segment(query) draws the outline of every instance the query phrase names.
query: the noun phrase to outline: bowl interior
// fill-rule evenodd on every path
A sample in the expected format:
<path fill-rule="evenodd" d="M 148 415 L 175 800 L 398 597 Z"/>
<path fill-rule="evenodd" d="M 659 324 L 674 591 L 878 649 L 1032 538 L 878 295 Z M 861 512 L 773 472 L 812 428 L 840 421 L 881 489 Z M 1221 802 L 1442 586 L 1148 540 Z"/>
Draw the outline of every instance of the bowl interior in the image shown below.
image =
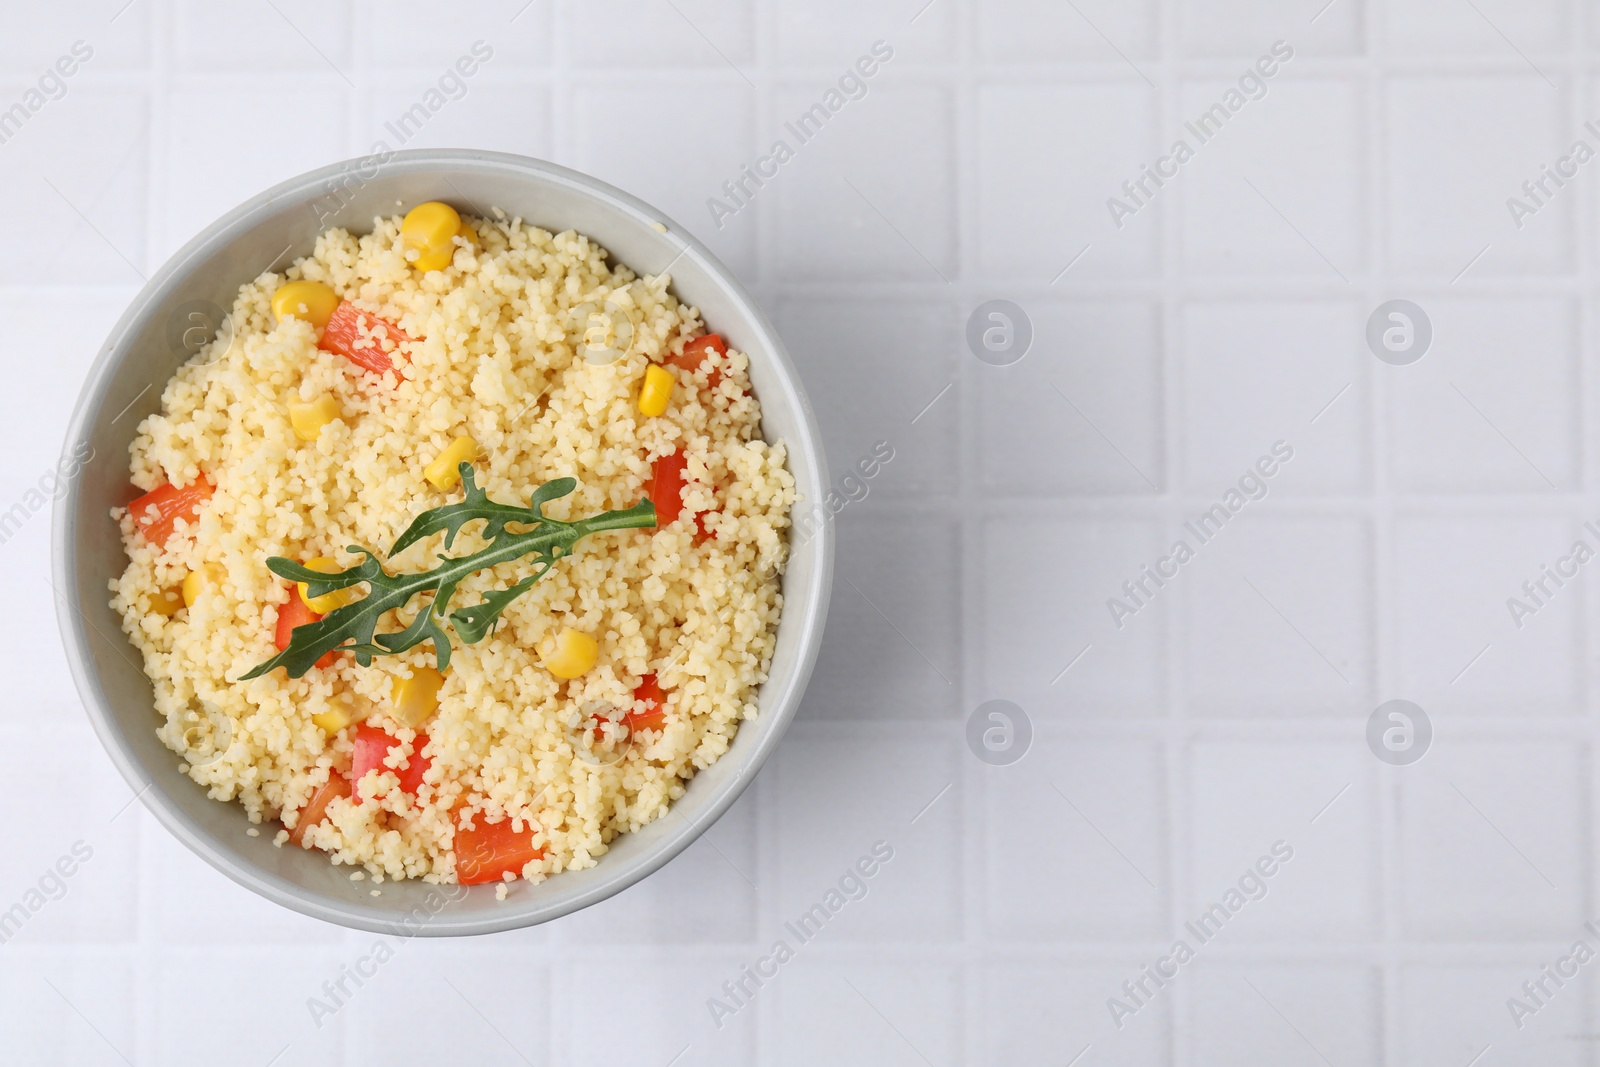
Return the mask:
<path fill-rule="evenodd" d="M 273 827 L 252 838 L 241 806 L 210 801 L 200 787 L 174 770 L 178 757 L 156 738 L 151 686 L 109 603 L 108 584 L 127 564 L 110 510 L 135 496 L 127 477 L 127 451 L 139 421 L 157 409 L 164 384 L 202 338 L 208 339 L 242 283 L 310 252 L 318 233 L 335 225 L 366 233 L 373 219 L 420 201 L 440 198 L 473 215 L 499 210 L 555 232 L 575 228 L 642 275 L 670 269 L 678 298 L 699 308 L 708 325 L 750 356 L 752 384 L 763 406 L 762 436 L 785 441 L 802 500 L 820 500 L 826 491 L 826 467 L 812 413 L 776 333 L 746 293 L 705 248 L 648 205 L 591 179 L 544 162 L 492 153 L 428 151 L 351 161 L 293 179 L 240 206 L 181 249 L 148 284 L 113 331 L 90 374 L 71 424 L 66 449 L 91 449 L 93 457 L 55 507 L 54 568 L 61 627 L 76 680 L 99 736 L 133 788 L 167 828 L 222 872 L 275 901 L 332 922 L 383 932 L 441 935 L 490 932 L 546 921 L 609 896 L 661 866 L 715 820 L 748 784 L 793 715 L 816 655 L 831 578 L 831 528 L 794 546 L 783 584 L 785 606 L 770 675 L 759 696 L 760 717 L 743 725 L 729 753 L 695 778 L 664 819 L 617 839 L 595 868 L 554 876 L 538 886 L 515 882 L 506 901 L 495 901 L 493 887 L 437 887 L 415 882 L 386 883 L 379 898 L 318 852 L 272 845 Z"/>

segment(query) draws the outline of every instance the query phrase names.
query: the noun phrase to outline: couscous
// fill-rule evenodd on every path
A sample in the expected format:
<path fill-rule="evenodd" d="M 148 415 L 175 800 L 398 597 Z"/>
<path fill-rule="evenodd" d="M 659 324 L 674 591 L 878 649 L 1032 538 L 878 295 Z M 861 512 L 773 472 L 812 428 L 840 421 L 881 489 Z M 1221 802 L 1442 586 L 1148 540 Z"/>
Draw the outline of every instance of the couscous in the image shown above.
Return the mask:
<path fill-rule="evenodd" d="M 513 218 L 465 218 L 441 202 L 376 222 L 370 235 L 328 230 L 308 257 L 240 288 L 227 331 L 176 373 L 130 447 L 135 501 L 114 512 L 130 559 L 111 600 L 153 683 L 159 735 L 214 800 L 241 802 L 252 824 L 280 820 L 279 846 L 319 849 L 370 876 L 464 883 L 530 880 L 592 865 L 615 837 L 662 817 L 693 775 L 726 753 L 769 667 L 782 600 L 778 583 L 794 489 L 782 445 L 763 442 L 745 358 L 669 294 L 667 276 L 636 276 L 579 233 L 548 233 Z"/>

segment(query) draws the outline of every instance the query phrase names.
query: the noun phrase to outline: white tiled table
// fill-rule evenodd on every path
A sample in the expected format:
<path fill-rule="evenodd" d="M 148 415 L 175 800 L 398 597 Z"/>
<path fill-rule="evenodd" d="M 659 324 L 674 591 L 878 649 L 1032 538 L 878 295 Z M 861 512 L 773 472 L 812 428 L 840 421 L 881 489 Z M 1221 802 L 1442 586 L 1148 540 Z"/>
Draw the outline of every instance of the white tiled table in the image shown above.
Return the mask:
<path fill-rule="evenodd" d="M 0 785 L 8 817 L 0 912 L 24 896 L 76 841 L 93 855 L 0 951 L 0 1060 L 33 1064 L 668 1063 L 1562 1065 L 1593 1063 L 1600 1025 L 1591 963 L 1517 1029 L 1506 1003 L 1600 918 L 1593 871 L 1600 589 L 1588 566 L 1517 629 L 1505 603 L 1600 518 L 1593 295 L 1599 162 L 1591 163 L 1517 229 L 1505 203 L 1600 117 L 1600 17 L 1590 5 L 1543 0 L 818 0 L 651 0 L 356 4 L 303 0 L 73 0 L 8 8 L 0 38 L 0 111 L 80 39 L 94 55 L 0 150 L 1 514 L 51 469 L 83 370 L 141 278 L 213 217 L 278 179 L 368 149 L 476 39 L 495 54 L 411 144 L 480 146 L 549 158 L 617 182 L 693 229 L 747 281 L 776 319 L 810 388 L 837 476 L 883 439 L 896 455 L 838 520 L 839 568 L 826 644 L 802 714 L 755 788 L 683 858 L 617 899 L 546 927 L 465 942 L 406 942 L 332 1019 L 314 1020 L 306 1004 L 375 942 L 263 904 L 194 859 L 142 812 L 91 737 L 59 652 L 45 582 L 49 517 L 36 513 L 0 545 L 8 608 L 0 618 L 6 690 Z M 755 199 L 717 228 L 705 204 L 880 38 L 895 55 Z M 1105 205 L 1280 38 L 1296 56 L 1119 231 Z M 1105 604 L 1281 439 L 1295 457 L 1120 630 Z M 1116 1027 L 1107 1003 L 1279 839 L 1295 854 L 1149 1003 Z M 1036 332 L 1029 355 L 1007 368 L 980 363 L 963 340 L 968 314 L 995 297 L 1021 304 Z M 1396 296 L 1420 303 L 1435 329 L 1431 352 L 1406 368 L 1379 362 L 1363 340 L 1372 309 Z M 1411 767 L 1381 764 L 1363 740 L 1368 714 L 1394 697 L 1430 712 L 1435 748 Z M 967 715 L 992 698 L 1020 704 L 1035 734 L 1020 763 L 986 766 L 965 743 Z M 895 855 L 813 940 L 786 932 L 878 840 Z M 717 1027 L 707 1004 L 782 937 L 797 950 L 746 1006 Z"/>

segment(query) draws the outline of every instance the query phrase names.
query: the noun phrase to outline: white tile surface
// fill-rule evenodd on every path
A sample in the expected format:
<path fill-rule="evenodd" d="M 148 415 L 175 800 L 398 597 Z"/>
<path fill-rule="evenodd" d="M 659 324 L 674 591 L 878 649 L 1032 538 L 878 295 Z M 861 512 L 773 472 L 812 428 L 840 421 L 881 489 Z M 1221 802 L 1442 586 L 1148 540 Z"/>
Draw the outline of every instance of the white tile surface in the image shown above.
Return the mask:
<path fill-rule="evenodd" d="M 486 66 L 460 89 L 450 82 L 451 93 L 463 94 L 453 98 L 414 135 L 408 126 L 406 148 L 475 146 L 490 150 L 537 156 L 552 155 L 552 117 L 548 88 L 535 84 L 490 80 Z M 392 147 L 400 147 L 400 141 L 385 127 L 404 116 L 430 87 L 437 87 L 438 79 L 460 53 L 452 53 L 438 65 L 439 73 L 425 80 L 413 79 L 374 90 L 367 100 L 365 118 L 356 131 L 358 141 L 365 137 L 363 152 L 380 140 Z M 514 124 L 504 121 L 507 114 L 518 117 Z"/>
<path fill-rule="evenodd" d="M 1169 836 L 1163 802 L 1164 763 L 1159 748 L 1144 741 L 1072 739 L 1052 732 L 1038 737 L 1024 767 L 986 769 L 981 778 L 986 796 L 985 901 L 984 929 L 997 941 L 1027 944 L 1141 940 L 1160 941 L 1172 882 L 1164 851 Z"/>
<path fill-rule="evenodd" d="M 754 1053 L 761 1015 L 781 987 L 747 985 L 755 999 L 740 1002 L 731 1015 L 713 1016 L 703 1005 L 713 998 L 729 998 L 722 983 L 740 980 L 743 968 L 756 962 L 762 953 L 756 949 L 742 956 L 730 953 L 687 961 L 658 956 L 647 969 L 630 960 L 614 962 L 581 962 L 566 969 L 552 1005 L 559 1013 L 560 1025 L 553 1035 L 554 1061 L 596 1067 L 621 1062 L 669 1062 L 677 1055 L 681 1064 L 732 1065 L 749 1062 Z M 777 972 L 776 983 L 792 982 L 793 961 Z M 628 1004 L 628 1020 L 618 1020 L 617 1005 Z"/>
<path fill-rule="evenodd" d="M 1588 752 L 1548 742 L 1487 738 L 1440 748 L 1438 760 L 1416 766 L 1423 774 L 1405 779 L 1398 799 L 1404 925 L 1419 937 L 1459 941 L 1473 930 L 1493 930 L 1499 938 L 1542 938 L 1559 944 L 1582 935 L 1591 885 L 1591 849 L 1584 829 L 1592 772 Z"/>
<path fill-rule="evenodd" d="M 1498 961 L 1479 965 L 1418 965 L 1401 970 L 1399 987 L 1402 1024 L 1397 1056 L 1405 1063 L 1432 1067 L 1467 1061 L 1491 1045 L 1505 1063 L 1573 1067 L 1591 1062 L 1584 1045 L 1567 1037 L 1591 1026 L 1593 977 L 1584 974 L 1561 990 L 1546 982 L 1553 994 L 1518 1030 L 1504 1004 L 1511 997 L 1525 998 L 1521 984 L 1540 977 L 1540 964 L 1553 963 L 1571 946 L 1566 946 L 1521 965 Z M 1494 1004 L 1495 1011 L 1475 1010 L 1478 1004 Z"/>
<path fill-rule="evenodd" d="M 1531 53 L 1564 50 L 1576 10 L 1572 6 L 1551 0 L 1508 2 L 1504 0 L 1484 0 L 1476 11 L 1436 0 L 1399 0 L 1387 6 L 1385 22 L 1390 46 L 1402 52 L 1504 57 L 1512 45 Z"/>
<path fill-rule="evenodd" d="M 1373 360 L 1349 341 L 1362 329 L 1361 309 L 1346 301 L 1196 301 L 1183 308 L 1184 399 L 1182 420 L 1187 490 L 1213 503 L 1279 441 L 1294 451 L 1273 477 L 1272 491 L 1285 494 L 1333 494 L 1358 492 L 1366 486 L 1368 441 L 1364 382 Z"/>
<path fill-rule="evenodd" d="M 1012 367 L 978 367 L 981 467 L 984 485 L 1009 494 L 1120 495 L 1158 492 L 1166 480 L 1164 439 L 1165 399 L 1161 370 L 1161 326 L 1158 306 L 1138 301 L 1066 302 L 1033 302 L 1026 308 L 1035 334 L 1028 356 Z"/>
<path fill-rule="evenodd" d="M 213 5 L 199 0 L 174 0 L 171 10 L 173 59 L 185 69 L 201 71 L 279 71 L 296 68 L 335 75 L 349 67 L 351 35 L 350 8 L 318 3 L 313 0 L 275 0 L 275 4 L 258 6 Z"/>
<path fill-rule="evenodd" d="M 404 68 L 436 77 L 480 39 L 492 54 L 484 66 L 497 72 L 511 68 L 523 74 L 537 74 L 537 66 L 548 65 L 553 56 L 551 25 L 554 5 L 540 4 L 526 5 L 525 0 L 493 0 L 456 7 L 447 26 L 433 33 L 427 19 L 438 10 L 427 0 L 394 0 L 383 5 L 384 18 L 365 18 L 355 41 L 362 65 L 369 68 Z"/>
<path fill-rule="evenodd" d="M 397 1062 L 469 1060 L 475 1063 L 513 1065 L 547 1058 L 552 1038 L 551 990 L 547 971 L 518 954 L 499 951 L 440 954 L 425 942 L 403 943 L 387 940 L 397 946 L 394 957 L 379 965 L 382 987 L 365 996 L 365 989 L 350 999 L 344 1029 L 349 1034 L 350 1062 L 365 1067 Z M 378 940 L 358 941 L 348 954 L 352 966 L 370 952 Z M 418 1028 L 416 1019 L 426 1016 L 433 1023 Z"/>
<path fill-rule="evenodd" d="M 771 9 L 775 53 L 783 63 L 809 66 L 842 71 L 878 41 L 921 62 L 950 60 L 957 27 L 963 19 L 955 5 L 929 5 L 923 0 L 897 0 L 868 4 L 857 3 L 852 0 L 819 0 L 803 5 L 777 5 Z"/>
<path fill-rule="evenodd" d="M 828 88 L 809 84 L 782 87 L 774 96 L 777 121 L 755 141 L 765 155 L 774 139 L 786 141 L 797 155 L 782 166 L 771 192 L 777 217 L 776 256 L 782 275 L 799 279 L 890 279 L 925 282 L 946 280 L 955 273 L 953 99 L 941 86 L 897 84 L 893 59 L 869 80 L 860 80 L 859 99 L 849 98 L 821 129 L 799 125 Z M 737 167 L 729 166 L 723 176 L 733 176 Z M 808 138 L 802 144 L 797 129 Z"/>
<path fill-rule="evenodd" d="M 975 13 L 979 29 L 978 50 L 983 59 L 993 63 L 1082 61 L 1086 62 L 1119 63 L 1118 52 L 1142 59 L 1153 55 L 1157 48 L 1159 25 L 1158 5 L 1152 0 L 1123 4 L 1108 0 L 1085 0 L 1074 18 L 1057 18 L 1051 4 L 1038 0 L 1005 0 L 979 6 Z"/>
<path fill-rule="evenodd" d="M 1271 80 L 1257 80 L 1250 89 L 1252 102 L 1202 147 L 1185 170 L 1182 187 L 1184 264 L 1195 271 L 1272 275 L 1289 272 L 1323 280 L 1361 271 L 1367 253 L 1365 100 L 1362 86 L 1348 81 L 1291 77 L 1292 67 L 1284 67 Z M 1185 82 L 1182 96 L 1183 114 L 1195 121 L 1239 83 L 1228 80 Z"/>
<path fill-rule="evenodd" d="M 14 724 L 8 729 L 15 742 L 0 757 L 0 767 L 16 796 L 52 796 L 58 799 L 46 807 L 36 807 L 13 827 L 3 891 L 7 906 L 4 928 L 10 946 L 125 944 L 133 939 L 141 893 L 134 873 L 140 851 L 138 811 L 127 804 L 132 792 L 114 778 L 114 771 L 82 724 L 75 722 L 44 725 Z M 22 904 L 24 911 L 12 910 L 12 901 Z M 66 758 L 65 769 L 54 760 Z M 65 719 L 58 711 L 51 720 Z"/>
<path fill-rule="evenodd" d="M 126 1064 L 140 1054 L 136 965 L 126 954 L 120 956 L 104 951 L 70 955 L 27 954 L 21 949 L 18 960 L 0 976 L 0 1020 L 12 1049 L 39 1050 L 30 1057 L 33 1062 L 96 1065 Z"/>
<path fill-rule="evenodd" d="M 834 525 L 838 541 L 860 564 L 837 568 L 828 622 L 817 671 L 802 708 L 801 717 L 848 721 L 888 719 L 951 720 L 960 703 L 959 606 L 960 574 L 959 530 L 946 523 L 896 519 L 871 520 L 872 497 L 859 504 L 861 516 L 846 510 Z M 888 544 L 881 536 L 887 531 L 895 535 Z"/>
<path fill-rule="evenodd" d="M 1195 1056 L 1205 1062 L 1223 1063 L 1260 1061 L 1308 1067 L 1323 1063 L 1377 1063 L 1381 1055 L 1378 1035 L 1380 992 L 1377 973 L 1370 968 L 1326 966 L 1311 969 L 1288 966 L 1209 966 L 1201 965 L 1196 974 L 1196 992 L 1191 1005 Z"/>
<path fill-rule="evenodd" d="M 942 740 L 906 735 L 901 727 L 875 731 L 869 736 L 833 727 L 817 730 L 797 730 L 793 744 L 786 745 L 773 772 L 777 797 L 776 832 L 802 846 L 777 850 L 777 883 L 771 890 L 773 936 L 782 936 L 783 923 L 795 923 L 829 893 L 881 841 L 891 855 L 867 882 L 867 894 L 837 910 L 816 937 L 819 951 L 840 939 L 859 942 L 939 943 L 960 938 L 962 890 L 959 834 L 962 786 L 957 780 L 956 751 Z M 837 786 L 819 798 L 813 787 L 824 769 Z M 933 806 L 911 823 L 930 802 Z"/>
<path fill-rule="evenodd" d="M 377 983 L 404 959 L 402 955 L 378 965 L 374 939 L 363 935 L 341 949 L 237 949 L 225 952 L 200 947 L 164 951 L 150 969 L 138 994 L 142 1002 L 157 1006 L 148 1026 L 152 1048 L 146 1059 L 156 1063 L 195 1063 L 218 1048 L 249 1048 L 291 1064 L 333 1064 L 342 1062 L 354 1006 L 383 995 Z M 360 964 L 377 975 L 361 987 L 346 976 Z M 345 977 L 348 995 L 336 996 L 323 987 Z M 309 1002 L 314 998 L 333 1009 L 332 1014 L 312 1013 Z M 239 1012 L 240 1003 L 250 1002 L 251 1012 Z"/>
<path fill-rule="evenodd" d="M 580 66 L 619 67 L 655 66 L 670 69 L 705 67 L 722 71 L 749 59 L 752 51 L 753 11 L 737 0 L 685 0 L 680 4 L 665 5 L 638 0 L 614 6 L 575 5 L 564 9 L 567 62 Z"/>
<path fill-rule="evenodd" d="M 1275 40 L 1284 40 L 1306 56 L 1359 55 L 1363 44 L 1363 30 L 1371 3 L 1336 4 L 1320 11 L 1322 5 L 1309 5 L 1306 11 L 1265 0 L 1197 0 L 1180 8 L 1183 46 L 1188 53 L 1249 61 L 1268 51 Z"/>
<path fill-rule="evenodd" d="M 1553 162 L 1559 148 L 1566 149 L 1571 121 L 1561 87 L 1524 70 L 1497 78 L 1401 77 L 1389 82 L 1386 150 L 1392 161 L 1388 175 L 1389 253 L 1396 268 L 1449 282 L 1487 246 L 1492 246 L 1476 268 L 1484 276 L 1555 273 L 1571 266 L 1575 197 L 1556 194 L 1523 229 L 1517 230 L 1505 199 L 1520 194 L 1522 181 L 1540 176 L 1540 163 Z M 1451 134 L 1467 123 L 1477 132 L 1469 139 Z"/>
<path fill-rule="evenodd" d="M 960 1063 L 962 1005 L 959 972 L 949 967 L 910 969 L 907 965 L 891 966 L 873 965 L 845 968 L 796 962 L 796 973 L 777 990 L 777 1030 L 774 1036 L 780 1051 L 776 1062 L 796 1067 L 819 1062 L 862 1062 L 909 1067 L 919 1063 L 950 1065 Z M 831 1025 L 824 1027 L 815 1026 L 815 1012 L 826 1011 Z"/>
<path fill-rule="evenodd" d="M 1548 578 L 1538 604 L 1521 586 L 1544 576 L 1543 568 L 1557 562 L 1584 532 L 1578 522 L 1552 516 L 1469 513 L 1447 516 L 1402 515 L 1394 524 L 1397 680 L 1411 699 L 1465 713 L 1508 712 L 1526 716 L 1575 714 L 1583 709 L 1584 604 L 1571 584 L 1559 588 Z M 1538 609 L 1531 615 L 1509 610 L 1511 599 Z"/>
<path fill-rule="evenodd" d="M 1194 745 L 1187 758 L 1192 824 L 1191 883 L 1183 894 L 1185 918 L 1200 916 L 1237 886 L 1249 900 L 1225 927 L 1226 945 L 1244 941 L 1270 943 L 1296 939 L 1328 942 L 1365 939 L 1377 933 L 1377 851 L 1373 846 L 1374 813 L 1367 760 L 1355 761 L 1338 745 L 1218 741 Z M 1257 865 L 1265 855 L 1278 861 L 1275 873 L 1266 874 L 1275 864 Z"/>
<path fill-rule="evenodd" d="M 1369 637 L 1372 622 L 1370 529 L 1361 520 L 1281 516 L 1264 513 L 1233 520 L 1205 547 L 1206 558 L 1195 563 L 1185 597 L 1188 693 L 1193 710 L 1220 716 L 1330 714 L 1366 707 L 1371 686 Z"/>
<path fill-rule="evenodd" d="M 67 95 L 46 105 L 2 147 L 8 151 L 0 191 L 29 207 L 12 215 L 15 237 L 36 250 L 33 255 L 0 267 L 0 280 L 17 285 L 97 284 L 122 286 L 140 283 L 147 272 L 145 210 L 148 188 L 151 118 L 146 91 L 140 86 L 122 89 L 91 81 L 92 66 L 85 66 L 67 84 Z M 11 82 L 3 91 L 10 100 L 22 96 L 26 86 Z"/>
<path fill-rule="evenodd" d="M 297 79 L 291 88 L 265 88 L 257 81 L 253 87 L 218 90 L 197 85 L 173 90 L 165 117 L 166 137 L 161 149 L 172 166 L 163 173 L 165 194 L 156 207 L 163 223 L 156 245 L 158 258 L 165 258 L 211 219 L 263 188 L 321 163 L 353 156 L 346 117 L 351 89 L 337 78 L 329 79 Z M 212 131 L 243 123 L 256 132 L 251 138 L 216 136 Z M 362 130 L 357 141 L 365 150 L 378 133 Z M 307 113 L 320 116 L 315 124 L 303 121 Z"/>
<path fill-rule="evenodd" d="M 1112 227 L 1105 200 L 1120 193 L 1121 183 L 1157 156 L 1156 91 L 1140 79 L 1069 86 L 995 83 L 982 85 L 976 94 L 977 265 L 984 274 L 1005 279 L 1030 278 L 1042 283 L 1055 277 L 1087 246 L 1092 246 L 1083 268 L 1116 276 L 1148 276 L 1158 271 L 1159 207 L 1152 202 L 1118 228 Z M 1052 132 L 1048 137 L 1037 136 L 1042 128 Z"/>
<path fill-rule="evenodd" d="M 714 253 L 744 273 L 754 269 L 755 230 L 752 217 L 723 219 L 719 227 L 705 205 L 705 198 L 688 190 L 718 190 L 722 182 L 738 176 L 740 166 L 752 161 L 754 102 L 742 86 L 694 85 L 664 93 L 659 85 L 644 82 L 625 89 L 604 83 L 578 88 L 572 96 L 573 165 L 642 196 L 710 246 Z M 624 116 L 639 113 L 680 113 L 698 125 L 686 131 L 681 121 L 651 123 L 642 134 L 628 129 Z"/>
<path fill-rule="evenodd" d="M 959 396 L 946 395 L 958 372 L 959 325 L 951 308 L 936 300 L 892 300 L 855 298 L 823 300 L 789 299 L 777 306 L 777 323 L 788 347 L 805 368 L 835 485 L 882 440 L 895 454 L 869 488 L 883 499 L 949 494 L 957 474 L 962 439 L 959 430 Z"/>
<path fill-rule="evenodd" d="M 1165 649 L 1171 597 L 1159 594 L 1116 627 L 1105 603 L 1165 551 L 1168 543 L 1155 523 L 1118 519 L 1071 519 L 992 522 L 985 527 L 978 565 L 982 592 L 983 673 L 984 697 L 1004 697 L 1059 721 L 1083 715 L 1162 715 Z"/>
<path fill-rule="evenodd" d="M 1578 307 L 1567 299 L 1434 300 L 1428 312 L 1441 358 L 1403 369 L 1414 373 L 1384 375 L 1391 388 L 1391 468 L 1397 485 L 1419 492 L 1530 492 L 1575 488 L 1582 439 L 1579 433 L 1581 361 L 1578 334 Z"/>
<path fill-rule="evenodd" d="M 574 917 L 574 922 L 561 924 L 560 935 L 564 941 L 578 945 L 635 944 L 649 942 L 689 944 L 744 944 L 758 938 L 758 888 L 755 880 L 760 878 L 757 791 L 751 790 L 708 832 L 653 877 Z"/>
<path fill-rule="evenodd" d="M 1506 1004 L 1581 941 L 1600 953 L 1594 863 L 1598 588 L 1587 564 L 1558 584 L 1547 576 L 1581 539 L 1600 551 L 1600 440 L 1594 426 L 1596 182 L 1590 162 L 1517 225 L 1507 203 L 1582 140 L 1600 150 L 1600 15 L 1577 0 L 872 0 L 703 0 L 398 2 L 90 0 L 9 9 L 0 39 L 0 329 L 8 388 L 0 391 L 0 566 L 12 595 L 0 624 L 7 693 L 0 791 L 13 815 L 0 882 L 0 1059 L 31 1064 L 387 1064 L 425 1059 L 517 1064 L 1350 1064 L 1561 1067 L 1593 1063 L 1599 1005 L 1590 961 L 1517 1026 Z M 327 1019 L 309 1003 L 374 952 L 374 939 L 285 913 L 211 871 L 142 811 L 87 728 L 49 617 L 47 476 L 84 372 L 142 279 L 213 217 L 286 176 L 365 151 L 478 40 L 494 55 L 409 142 L 538 154 L 638 193 L 707 242 L 759 296 L 807 383 L 840 495 L 836 588 L 817 672 L 796 723 L 756 785 L 691 849 L 629 892 L 547 927 L 461 942 L 406 942 Z M 1279 40 L 1294 57 L 1119 228 L 1108 208 Z M 721 227 L 706 203 L 840 82 L 853 98 Z M 1419 303 L 1434 330 L 1428 355 L 1409 367 L 1375 360 L 1363 336 L 1373 309 L 1393 297 Z M 1430 715 L 1434 747 L 1410 767 L 1380 764 L 1363 737 L 1377 703 L 1414 700 Z M 970 357 L 965 323 L 992 298 L 1021 305 L 1034 333 L 1029 354 L 1003 368 Z M 967 717 L 993 698 L 1019 704 L 1034 734 L 1021 762 L 991 767 L 968 751 Z M 1204 944 L 1185 927 L 1282 840 L 1295 854 Z M 1204 543 L 1187 530 L 1282 440 L 1295 454 Z M 1196 957 L 1119 1021 L 1111 1007 L 1184 937 Z M 59 88 L 42 77 L 79 40 L 94 54 Z M 1187 538 L 1196 554 L 1158 586 L 1144 574 Z M 847 72 L 879 42 L 892 53 L 856 93 Z M 796 953 L 760 985 L 745 977 L 782 940 Z M 895 457 L 864 482 L 852 474 L 880 441 Z M 729 1018 L 712 1009 L 742 979 L 752 991 Z"/>

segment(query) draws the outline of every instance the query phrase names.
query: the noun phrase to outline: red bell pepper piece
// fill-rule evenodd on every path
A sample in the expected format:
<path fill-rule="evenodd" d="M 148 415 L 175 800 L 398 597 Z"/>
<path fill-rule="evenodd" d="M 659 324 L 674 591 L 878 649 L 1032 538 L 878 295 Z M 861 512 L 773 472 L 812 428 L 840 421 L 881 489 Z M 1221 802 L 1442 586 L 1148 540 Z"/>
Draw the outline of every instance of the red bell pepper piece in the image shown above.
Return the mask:
<path fill-rule="evenodd" d="M 352 794 L 351 782 L 338 772 L 333 772 L 327 781 L 316 790 L 300 813 L 295 828 L 289 832 L 288 843 L 302 847 L 307 830 L 325 820 L 328 807 L 333 800 L 340 797 L 349 798 Z"/>
<path fill-rule="evenodd" d="M 727 350 L 725 341 L 717 334 L 707 334 L 687 342 L 681 355 L 668 356 L 664 358 L 664 362 L 691 372 L 701 368 L 711 353 L 725 355 Z M 721 379 L 721 371 L 713 369 L 708 376 L 708 384 L 714 390 Z"/>
<path fill-rule="evenodd" d="M 396 770 L 383 765 L 391 749 L 400 745 L 400 741 L 380 728 L 363 723 L 357 726 L 354 734 L 352 758 L 352 781 L 358 783 L 371 770 L 387 771 L 394 770 L 403 791 L 414 796 L 432 760 L 421 754 L 429 742 L 426 734 L 418 732 L 413 743 L 413 751 L 405 768 Z"/>
<path fill-rule="evenodd" d="M 167 482 L 140 496 L 129 504 L 129 510 L 139 531 L 148 543 L 163 547 L 174 531 L 176 521 L 180 518 L 193 523 L 200 507 L 212 497 L 215 488 L 202 473 L 192 484 L 180 489 Z"/>
<path fill-rule="evenodd" d="M 680 449 L 659 457 L 654 461 L 652 482 L 648 495 L 656 509 L 658 528 L 667 526 L 678 519 L 682 509 L 682 494 L 687 458 Z"/>
<path fill-rule="evenodd" d="M 624 716 L 624 721 L 631 732 L 641 729 L 660 729 L 665 721 L 665 712 L 664 695 L 654 674 L 650 674 L 643 677 L 633 693 L 634 700 L 646 702 L 646 710 L 642 712 L 630 711 Z"/>
<path fill-rule="evenodd" d="M 684 487 L 687 458 L 680 449 L 669 454 L 658 457 L 653 463 L 652 478 L 647 494 L 657 510 L 657 528 L 665 527 L 678 519 L 682 514 L 682 492 Z M 710 512 L 694 514 L 695 531 L 694 542 L 697 546 L 717 536 L 705 526 L 704 517 Z"/>
<path fill-rule="evenodd" d="M 347 301 L 341 301 L 329 319 L 318 345 L 320 349 L 343 356 L 364 369 L 380 375 L 392 371 L 403 381 L 404 376 L 395 365 L 392 352 L 384 351 L 381 341 L 388 339 L 396 346 L 413 340 L 395 324 L 368 312 L 361 311 Z M 363 337 L 363 325 L 371 337 Z"/>
<path fill-rule="evenodd" d="M 705 518 L 716 512 L 703 512 L 695 515 L 696 533 L 694 537 L 694 544 L 699 545 L 708 540 L 717 538 L 716 532 L 708 529 L 705 523 Z"/>
<path fill-rule="evenodd" d="M 486 822 L 486 816 L 480 812 L 475 818 L 475 826 L 470 829 L 457 826 L 454 838 L 457 878 L 461 885 L 472 885 L 501 881 L 504 873 L 519 874 L 527 863 L 544 855 L 543 849 L 533 847 L 534 828 L 524 820 L 522 832 L 516 831 L 510 818 L 492 824 Z"/>
<path fill-rule="evenodd" d="M 290 597 L 287 603 L 279 606 L 275 632 L 275 646 L 280 652 L 289 646 L 293 629 L 320 620 L 323 616 L 313 611 L 299 595 L 296 586 L 288 586 Z M 336 651 L 330 651 L 317 660 L 315 666 L 321 668 L 329 667 L 339 656 Z"/>

